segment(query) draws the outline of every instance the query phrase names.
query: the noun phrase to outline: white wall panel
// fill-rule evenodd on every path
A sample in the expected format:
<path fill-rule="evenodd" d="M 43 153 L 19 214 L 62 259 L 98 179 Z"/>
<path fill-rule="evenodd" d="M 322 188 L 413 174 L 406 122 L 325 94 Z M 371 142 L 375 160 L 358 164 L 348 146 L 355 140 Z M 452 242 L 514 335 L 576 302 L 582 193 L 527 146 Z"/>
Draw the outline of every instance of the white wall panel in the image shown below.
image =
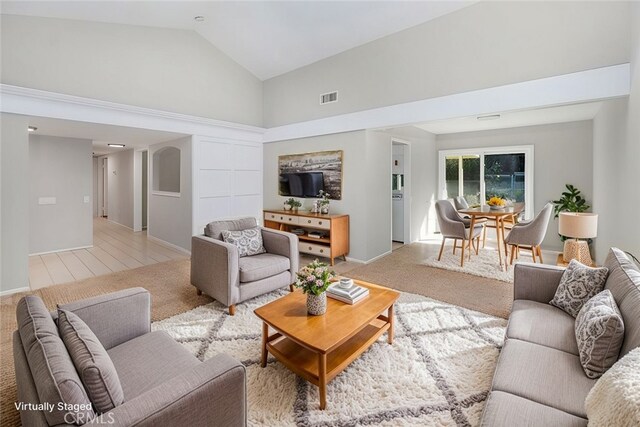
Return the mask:
<path fill-rule="evenodd" d="M 230 196 L 230 179 L 231 171 L 219 170 L 199 170 L 199 184 L 200 192 L 199 197 L 215 197 Z"/>
<path fill-rule="evenodd" d="M 234 186 L 233 193 L 235 195 L 259 195 L 262 191 L 262 171 L 234 171 L 233 186 Z"/>
<path fill-rule="evenodd" d="M 233 147 L 234 153 L 234 158 L 233 167 L 237 170 L 262 170 L 262 145 L 255 145 L 236 145 Z"/>
<path fill-rule="evenodd" d="M 261 223 L 262 200 L 262 195 L 250 195 L 246 196 L 238 196 L 233 198 L 233 216 L 254 216 L 258 217 L 259 222 Z"/>
<path fill-rule="evenodd" d="M 203 140 L 200 145 L 199 169 L 230 169 L 231 157 L 233 146 L 229 144 Z"/>
<path fill-rule="evenodd" d="M 199 213 L 198 228 L 202 229 L 203 226 L 217 218 L 223 218 L 232 216 L 231 197 L 224 197 L 222 198 L 202 198 L 199 202 Z"/>

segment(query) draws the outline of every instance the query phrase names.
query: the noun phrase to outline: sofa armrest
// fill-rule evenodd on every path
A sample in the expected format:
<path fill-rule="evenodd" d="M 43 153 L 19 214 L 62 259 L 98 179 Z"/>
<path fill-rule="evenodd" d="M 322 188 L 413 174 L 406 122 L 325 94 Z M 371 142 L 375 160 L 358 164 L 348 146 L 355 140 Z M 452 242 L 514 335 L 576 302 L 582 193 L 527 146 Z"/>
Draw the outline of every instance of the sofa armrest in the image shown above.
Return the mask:
<path fill-rule="evenodd" d="M 244 366 L 226 354 L 220 354 L 148 391 L 97 417 L 89 423 L 116 426 L 169 426 L 173 425 L 196 426 L 246 426 L 247 419 L 246 390 L 246 374 Z"/>
<path fill-rule="evenodd" d="M 238 302 L 240 298 L 239 283 L 239 267 L 237 246 L 202 235 L 192 237 L 191 260 L 191 284 L 218 301 L 229 306 Z"/>
<path fill-rule="evenodd" d="M 549 303 L 553 298 L 565 268 L 555 266 L 526 263 L 517 263 L 514 269 L 514 300 L 521 299 L 534 301 L 544 303 Z"/>
<path fill-rule="evenodd" d="M 262 234 L 264 246 L 267 252 L 270 253 L 284 256 L 290 259 L 290 269 L 293 278 L 299 269 L 299 251 L 298 247 L 299 239 L 295 234 L 267 228 L 262 228 Z"/>
<path fill-rule="evenodd" d="M 149 292 L 144 288 L 136 287 L 92 298 L 82 300 L 58 306 L 59 308 L 73 312 L 85 322 L 106 349 L 112 348 L 122 343 L 150 332 L 151 328 L 151 298 Z"/>

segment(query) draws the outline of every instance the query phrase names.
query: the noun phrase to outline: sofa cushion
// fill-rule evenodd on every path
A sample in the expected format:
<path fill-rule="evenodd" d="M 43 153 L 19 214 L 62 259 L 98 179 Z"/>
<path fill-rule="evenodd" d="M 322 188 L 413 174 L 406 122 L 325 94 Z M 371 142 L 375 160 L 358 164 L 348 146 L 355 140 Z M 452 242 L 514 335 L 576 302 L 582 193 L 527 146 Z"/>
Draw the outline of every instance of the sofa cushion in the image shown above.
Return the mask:
<path fill-rule="evenodd" d="M 590 378 L 598 378 L 612 366 L 617 361 L 624 336 L 624 325 L 621 315 L 610 291 L 605 290 L 589 300 L 580 311 L 575 321 L 575 332 L 581 363 L 586 374 Z"/>
<path fill-rule="evenodd" d="M 620 250 L 616 248 L 611 248 L 604 265 L 611 270 L 604 288 L 610 290 L 616 302 L 622 316 L 625 326 L 625 336 L 619 357 L 621 357 L 640 345 L 640 272 L 635 264 Z"/>
<path fill-rule="evenodd" d="M 506 334 L 506 338 L 513 338 L 538 344 L 579 355 L 575 337 L 575 319 L 564 311 L 548 304 L 527 300 L 514 300 Z"/>
<path fill-rule="evenodd" d="M 263 254 L 240 258 L 238 262 L 239 268 L 240 282 L 251 282 L 270 277 L 289 270 L 290 266 L 290 260 L 286 257 L 273 254 L 265 253 Z"/>
<path fill-rule="evenodd" d="M 238 231 L 256 227 L 257 223 L 256 219 L 252 217 L 245 217 L 247 218 L 242 218 L 231 220 L 214 221 L 208 224 L 207 225 L 204 230 L 204 234 L 209 237 L 219 240 L 222 240 L 221 232 L 225 230 L 234 231 Z"/>
<path fill-rule="evenodd" d="M 54 405 L 52 411 L 43 411 L 49 425 L 54 425 L 70 423 L 82 424 L 95 417 L 90 401 L 65 346 L 58 333 L 56 325 L 41 299 L 35 296 L 25 296 L 18 302 L 16 312 L 19 332 L 33 380 L 35 384 L 40 403 L 47 402 Z M 71 405 L 77 405 L 78 411 L 68 411 L 58 406 L 60 402 Z"/>
<path fill-rule="evenodd" d="M 548 347 L 514 339 L 507 339 L 500 355 L 493 381 L 493 390 L 503 391 L 552 407 L 579 417 L 586 418 L 584 402 L 587 395 L 596 380 L 589 379 L 584 373 L 578 356 Z"/>
<path fill-rule="evenodd" d="M 123 391 L 115 368 L 105 349 L 95 335 L 83 321 L 72 312 L 64 310 L 58 310 L 58 328 L 63 341 L 81 378 L 83 384 L 94 406 L 95 411 L 99 414 L 106 412 L 123 403 L 124 399 Z"/>
<path fill-rule="evenodd" d="M 640 346 L 630 352 L 621 359 L 599 379 L 586 398 L 585 407 L 591 425 L 596 426 L 636 426 L 640 425 Z"/>
<path fill-rule="evenodd" d="M 486 403 L 482 419 L 481 426 L 492 427 L 544 427 L 553 426 L 576 427 L 587 427 L 587 420 L 556 409 L 512 394 L 499 391 L 492 391 Z"/>
<path fill-rule="evenodd" d="M 568 266 L 565 270 L 562 276 L 554 297 L 549 303 L 565 311 L 575 318 L 582 307 L 588 300 L 600 292 L 604 287 L 608 272 L 607 267 L 595 268 L 586 266 L 575 260 L 571 260 Z"/>
<path fill-rule="evenodd" d="M 197 358 L 163 331 L 157 331 L 143 335 L 112 348 L 108 352 L 120 378 L 125 400 L 130 400 L 201 363 Z"/>
<path fill-rule="evenodd" d="M 235 245 L 238 251 L 238 257 L 245 257 L 261 254 L 266 252 L 264 247 L 261 229 L 257 227 L 238 231 L 233 231 L 225 230 L 221 232 L 224 242 Z"/>

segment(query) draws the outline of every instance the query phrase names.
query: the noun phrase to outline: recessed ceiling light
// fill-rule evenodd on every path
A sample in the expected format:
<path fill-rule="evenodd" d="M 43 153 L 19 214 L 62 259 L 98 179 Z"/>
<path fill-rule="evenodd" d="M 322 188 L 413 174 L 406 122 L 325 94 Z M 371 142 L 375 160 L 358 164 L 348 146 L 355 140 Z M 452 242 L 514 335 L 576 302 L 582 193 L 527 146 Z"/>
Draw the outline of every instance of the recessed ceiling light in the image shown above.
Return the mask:
<path fill-rule="evenodd" d="M 123 148 L 126 146 L 123 144 L 116 144 L 111 143 L 107 144 L 110 147 L 119 148 Z"/>
<path fill-rule="evenodd" d="M 32 126 L 28 126 L 28 132 L 35 132 L 37 129 L 37 127 Z"/>
<path fill-rule="evenodd" d="M 196 22 L 204 22 L 206 17 L 198 15 L 200 16 L 195 16 L 194 19 Z"/>
<path fill-rule="evenodd" d="M 500 118 L 502 116 L 499 114 L 495 114 L 491 115 L 479 116 L 478 115 L 477 120 L 495 120 Z"/>

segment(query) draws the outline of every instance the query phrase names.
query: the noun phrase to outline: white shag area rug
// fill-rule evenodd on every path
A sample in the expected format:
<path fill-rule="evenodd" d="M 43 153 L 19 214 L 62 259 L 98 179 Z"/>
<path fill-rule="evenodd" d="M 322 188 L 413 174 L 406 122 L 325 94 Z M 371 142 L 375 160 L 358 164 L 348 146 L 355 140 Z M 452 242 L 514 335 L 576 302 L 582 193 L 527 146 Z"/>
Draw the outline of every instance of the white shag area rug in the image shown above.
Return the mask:
<path fill-rule="evenodd" d="M 334 426 L 470 426 L 478 424 L 490 386 L 505 332 L 506 320 L 447 304 L 414 294 L 402 293 L 395 309 L 395 337 L 393 345 L 388 344 L 384 335 L 328 385 L 326 410 L 319 410 L 318 391 L 317 387 L 299 378 L 270 355 L 267 367 L 260 367 L 261 341 L 261 321 L 253 314 L 254 309 L 287 293 L 283 291 L 276 291 L 237 306 L 236 316 L 229 316 L 222 305 L 215 302 L 153 324 L 153 330 L 164 330 L 203 361 L 223 351 L 243 363 L 247 368 L 248 422 L 250 426 L 303 426 L 307 427 Z"/>
<path fill-rule="evenodd" d="M 457 249 L 455 256 L 452 252 L 452 247 L 448 244 L 444 249 L 441 260 L 438 262 L 438 256 L 436 255 L 427 259 L 423 264 L 432 267 L 470 274 L 478 276 L 512 283 L 514 267 L 507 263 L 506 269 L 500 267 L 497 251 L 496 249 L 481 248 L 477 256 L 473 250 L 470 260 L 465 252 L 464 268 L 460 266 L 460 249 Z M 514 266 L 518 261 L 533 262 L 532 258 L 528 252 L 521 250 L 519 261 L 514 260 Z"/>

